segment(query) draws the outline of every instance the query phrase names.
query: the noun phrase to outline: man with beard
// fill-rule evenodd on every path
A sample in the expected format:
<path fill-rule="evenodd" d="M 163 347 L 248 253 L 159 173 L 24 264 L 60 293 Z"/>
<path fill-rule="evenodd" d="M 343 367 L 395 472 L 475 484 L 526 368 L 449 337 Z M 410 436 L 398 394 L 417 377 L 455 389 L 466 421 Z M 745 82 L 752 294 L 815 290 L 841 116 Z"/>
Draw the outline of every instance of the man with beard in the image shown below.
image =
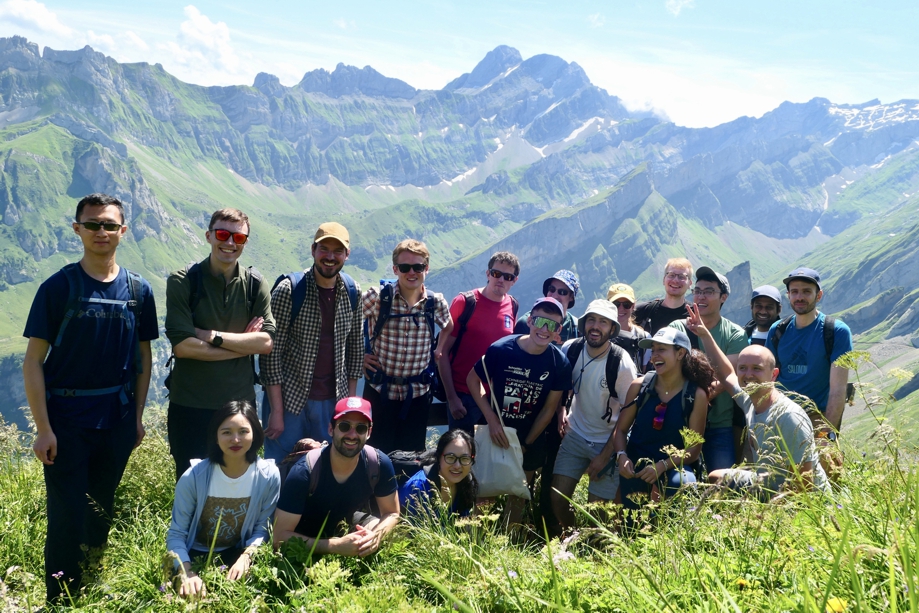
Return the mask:
<path fill-rule="evenodd" d="M 393 464 L 387 456 L 366 444 L 373 427 L 371 405 L 366 399 L 349 397 L 337 402 L 328 430 L 333 443 L 307 453 L 294 464 L 282 488 L 275 517 L 274 542 L 275 548 L 294 537 L 304 541 L 308 549 L 315 548 L 315 553 L 365 557 L 378 550 L 382 538 L 398 523 L 400 510 Z M 378 517 L 367 512 L 372 495 L 380 512 Z M 343 535 L 338 527 L 343 521 L 349 525 L 349 532 Z"/>
<path fill-rule="evenodd" d="M 551 497 L 556 516 L 564 528 L 574 526 L 574 514 L 569 502 L 581 477 L 585 472 L 589 475 L 588 502 L 610 501 L 615 498 L 618 487 L 618 476 L 614 454 L 613 432 L 620 409 L 630 385 L 637 376 L 637 370 L 630 356 L 610 341 L 619 331 L 617 307 L 607 300 L 593 300 L 578 323 L 578 331 L 585 338 L 571 340 L 564 345 L 563 349 L 572 365 L 572 381 L 571 412 L 568 416 L 566 430 L 554 467 Z"/>
<path fill-rule="evenodd" d="M 765 345 L 767 335 L 771 325 L 780 319 L 781 305 L 781 297 L 778 289 L 770 285 L 764 285 L 753 290 L 751 301 L 751 309 L 752 319 L 743 327 L 751 345 Z"/>
<path fill-rule="evenodd" d="M 780 370 L 777 381 L 787 389 L 809 398 L 832 429 L 820 419 L 814 419 L 818 436 L 834 440 L 840 427 L 845 405 L 848 370 L 833 363 L 842 355 L 853 350 L 851 330 L 844 323 L 817 310 L 817 305 L 823 296 L 819 273 L 813 269 L 801 267 L 791 272 L 783 281 L 786 286 L 788 299 L 795 314 L 773 324 L 768 333 L 766 347 L 773 352 Z"/>
<path fill-rule="evenodd" d="M 355 396 L 357 381 L 362 375 L 361 314 L 357 299 L 361 288 L 342 269 L 350 253 L 350 238 L 346 227 L 334 222 L 319 225 L 311 248 L 314 264 L 306 271 L 282 277 L 271 293 L 271 309 L 277 322 L 273 352 L 261 358 L 261 377 L 270 409 L 265 426 L 265 457 L 279 461 L 286 457 L 300 438 L 311 438 L 318 441 L 330 440 L 327 430 L 336 401 L 347 396 Z"/>

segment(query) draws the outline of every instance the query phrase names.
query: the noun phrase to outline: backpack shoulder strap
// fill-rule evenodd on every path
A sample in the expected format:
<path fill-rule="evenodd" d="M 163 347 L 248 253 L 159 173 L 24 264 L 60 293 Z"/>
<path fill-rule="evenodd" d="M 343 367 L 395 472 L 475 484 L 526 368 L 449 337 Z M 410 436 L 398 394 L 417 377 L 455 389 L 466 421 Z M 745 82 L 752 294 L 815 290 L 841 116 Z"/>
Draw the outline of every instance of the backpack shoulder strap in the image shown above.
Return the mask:
<path fill-rule="evenodd" d="M 779 322 L 773 335 L 772 342 L 773 348 L 777 351 L 781 338 L 790 324 L 794 317 L 794 315 L 790 315 Z"/>
<path fill-rule="evenodd" d="M 84 289 L 82 276 L 79 269 L 79 263 L 71 263 L 64 266 L 61 270 L 68 282 L 69 287 L 67 300 L 64 317 L 58 331 L 54 346 L 59 347 L 62 341 L 65 330 L 73 317 L 79 309 L 83 294 Z"/>
<path fill-rule="evenodd" d="M 570 344 L 566 350 L 566 356 L 572 368 L 572 370 L 585 346 L 585 340 L 583 337 L 579 337 Z"/>
<path fill-rule="evenodd" d="M 456 339 L 448 354 L 451 361 L 455 356 L 466 330 L 467 325 L 475 309 L 477 302 L 474 291 L 466 291 L 461 294 L 465 300 L 464 308 L 460 316 L 455 323 L 457 330 Z M 514 311 L 514 318 L 516 318 L 516 308 Z"/>
<path fill-rule="evenodd" d="M 424 316 L 429 329 L 431 342 L 432 358 L 433 360 L 433 352 L 436 348 L 437 344 L 437 336 L 435 319 L 437 306 L 438 305 L 437 298 L 433 291 L 429 290 L 426 290 L 426 297 L 424 309 Z"/>
<path fill-rule="evenodd" d="M 365 463 L 365 467 L 372 493 L 376 488 L 380 479 L 380 452 L 375 448 L 369 445 L 365 445 L 362 453 Z"/>
<path fill-rule="evenodd" d="M 615 386 L 617 380 L 622 358 L 624 352 L 622 348 L 610 342 L 610 350 L 606 360 L 606 375 L 607 387 L 611 397 L 619 401 L 618 393 Z"/>
<path fill-rule="evenodd" d="M 140 318 L 143 308 L 144 297 L 143 296 L 143 281 L 139 274 L 126 269 L 130 298 L 128 305 L 128 309 L 132 311 L 134 315 L 132 324 L 134 335 L 135 369 L 137 374 L 143 374 L 143 369 L 142 358 L 140 350 L 139 330 Z"/>
<path fill-rule="evenodd" d="M 513 317 L 515 321 L 518 317 L 519 307 L 519 303 L 517 299 L 513 296 L 509 294 L 509 297 L 512 303 L 512 307 Z"/>
<path fill-rule="evenodd" d="M 260 272 L 253 266 L 250 266 L 246 268 L 248 272 L 247 287 L 247 314 L 250 320 L 253 315 L 254 305 L 258 295 L 263 278 Z"/>
<path fill-rule="evenodd" d="M 276 281 L 274 287 L 277 287 L 283 279 L 288 279 L 291 287 L 291 308 L 289 322 L 291 326 L 296 319 L 305 301 L 307 288 L 306 284 L 302 282 L 304 278 L 305 274 L 301 271 L 286 274 L 279 277 Z"/>
<path fill-rule="evenodd" d="M 346 273 L 341 272 L 339 273 L 349 297 L 352 312 L 358 308 L 358 301 L 359 297 L 356 283 L 352 277 Z"/>
<path fill-rule="evenodd" d="M 685 380 L 682 391 L 681 399 L 681 403 L 684 420 L 684 424 L 687 428 L 689 424 L 689 420 L 694 408 L 695 396 L 699 386 L 694 382 L 689 380 Z"/>
<path fill-rule="evenodd" d="M 645 403 L 650 393 L 650 390 L 654 385 L 656 374 L 654 370 L 643 375 L 641 384 L 637 395 L 631 404 L 636 404 L 636 412 L 641 410 L 642 407 Z"/>
<path fill-rule="evenodd" d="M 823 337 L 827 360 L 832 363 L 832 357 L 835 341 L 835 336 L 836 318 L 830 315 L 826 315 L 825 318 L 823 330 Z"/>
<path fill-rule="evenodd" d="M 305 461 L 309 474 L 310 479 L 308 496 L 312 496 L 317 489 L 322 466 L 321 462 L 322 458 L 322 452 L 328 447 L 322 447 L 311 450 L 306 454 Z"/>

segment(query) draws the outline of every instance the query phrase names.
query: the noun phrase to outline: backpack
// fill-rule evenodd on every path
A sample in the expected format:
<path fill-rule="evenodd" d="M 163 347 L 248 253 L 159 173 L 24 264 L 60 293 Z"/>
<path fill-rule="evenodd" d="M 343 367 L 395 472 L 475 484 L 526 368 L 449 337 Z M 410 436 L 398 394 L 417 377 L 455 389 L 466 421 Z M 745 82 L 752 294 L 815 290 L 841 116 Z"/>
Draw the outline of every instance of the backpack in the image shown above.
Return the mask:
<path fill-rule="evenodd" d="M 831 357 L 833 352 L 835 337 L 836 318 L 830 315 L 825 315 L 825 320 L 823 330 L 823 336 L 826 358 L 832 367 Z M 779 321 L 773 334 L 772 343 L 772 348 L 776 363 L 776 367 L 781 370 L 781 364 L 779 360 L 778 349 L 779 343 L 782 337 L 795 316 L 791 315 Z M 855 396 L 855 387 L 854 383 L 847 383 L 845 402 L 853 405 Z"/>
<path fill-rule="evenodd" d="M 651 329 L 651 322 L 653 316 L 664 301 L 661 299 L 655 299 L 648 302 L 645 310 L 647 315 L 643 321 L 639 324 L 642 328 L 650 333 Z"/>
<path fill-rule="evenodd" d="M 206 293 L 203 283 L 203 275 L 200 262 L 192 262 L 185 266 L 186 278 L 190 281 L 191 289 L 189 295 L 189 305 L 193 319 L 195 310 L 200 302 L 201 295 Z M 247 314 L 251 321 L 255 301 L 263 279 L 260 272 L 252 266 L 247 267 L 248 272 L 247 295 Z M 176 356 L 172 352 L 166 363 L 169 373 L 164 381 L 164 385 L 168 391 L 171 385 L 172 370 Z M 253 373 L 255 386 L 259 384 L 259 376 L 255 364 L 255 355 L 249 355 Z"/>
<path fill-rule="evenodd" d="M 413 396 L 412 383 L 428 384 L 433 388 L 437 386 L 438 378 L 438 371 L 434 353 L 437 346 L 438 336 L 435 332 L 435 314 L 437 306 L 437 299 L 431 290 L 426 289 L 424 308 L 422 314 L 428 326 L 431 340 L 429 365 L 420 373 L 409 377 L 395 377 L 387 375 L 380 369 L 374 372 L 365 371 L 365 378 L 369 383 L 382 386 L 380 396 L 388 400 L 388 384 L 408 385 L 408 392 L 400 414 L 400 419 L 406 419 Z M 364 337 L 365 353 L 372 354 L 374 350 L 374 342 L 379 336 L 389 319 L 409 317 L 415 318 L 420 314 L 414 313 L 392 314 L 391 310 L 395 289 L 392 283 L 386 282 L 379 292 L 380 311 L 372 332 L 369 327 L 369 319 L 364 319 Z"/>
<path fill-rule="evenodd" d="M 84 297 L 84 284 L 78 263 L 69 263 L 61 269 L 68 283 L 69 289 L 65 310 L 65 314 L 53 344 L 54 348 L 60 348 L 64 334 L 70 322 L 78 312 L 83 302 L 98 302 L 102 299 Z M 104 301 L 108 302 L 117 302 L 132 312 L 134 316 L 131 321 L 124 318 L 129 331 L 133 333 L 135 327 L 139 325 L 139 318 L 143 308 L 143 279 L 136 273 L 124 268 L 127 275 L 130 297 L 129 301 Z M 110 388 L 96 389 L 48 389 L 46 393 L 63 396 L 97 396 L 121 392 L 122 405 L 128 402 L 127 394 L 133 391 L 134 381 L 132 380 L 124 384 Z M 139 332 L 132 334 L 134 340 L 135 374 L 142 374 L 143 370 L 140 348 Z"/>
<path fill-rule="evenodd" d="M 425 451 L 406 451 L 396 450 L 389 453 L 388 456 L 393 464 L 394 470 L 398 485 L 400 488 L 413 476 L 420 470 L 424 470 L 427 475 L 432 465 L 431 462 L 423 463 L 432 455 Z"/>
<path fill-rule="evenodd" d="M 464 308 L 458 319 L 454 323 L 457 330 L 456 339 L 448 354 L 448 360 L 452 363 L 457 353 L 468 324 L 474 312 L 477 302 L 474 290 L 460 293 L 465 302 Z M 438 377 L 437 386 L 432 388 L 434 397 L 441 402 L 446 402 L 446 393 L 441 382 Z M 517 299 L 512 296 L 508 295 L 512 304 L 512 317 L 516 321 L 519 309 L 519 303 Z"/>
<path fill-rule="evenodd" d="M 300 283 L 305 278 L 305 273 L 301 271 L 280 275 L 272 287 L 272 293 L 284 279 L 288 279 L 291 286 L 291 297 L 292 305 L 290 314 L 289 325 L 292 325 L 296 319 L 305 301 L 307 286 Z M 358 308 L 358 295 L 356 283 L 352 277 L 344 272 L 339 272 L 340 275 L 347 291 L 352 311 Z"/>
<path fill-rule="evenodd" d="M 314 494 L 319 484 L 324 458 L 328 455 L 329 445 L 325 445 L 306 453 L 304 460 L 310 476 L 309 483 L 308 498 Z M 365 445 L 361 452 L 371 492 L 374 491 L 380 479 L 380 465 L 379 450 L 369 445 Z"/>
<path fill-rule="evenodd" d="M 606 358 L 606 377 L 607 385 L 611 398 L 619 399 L 615 386 L 624 350 L 610 341 L 610 350 Z M 586 342 L 583 337 L 579 337 L 572 342 L 568 347 L 566 351 L 566 356 L 573 369 L 579 357 L 584 350 Z M 568 398 L 569 404 L 573 393 Z"/>

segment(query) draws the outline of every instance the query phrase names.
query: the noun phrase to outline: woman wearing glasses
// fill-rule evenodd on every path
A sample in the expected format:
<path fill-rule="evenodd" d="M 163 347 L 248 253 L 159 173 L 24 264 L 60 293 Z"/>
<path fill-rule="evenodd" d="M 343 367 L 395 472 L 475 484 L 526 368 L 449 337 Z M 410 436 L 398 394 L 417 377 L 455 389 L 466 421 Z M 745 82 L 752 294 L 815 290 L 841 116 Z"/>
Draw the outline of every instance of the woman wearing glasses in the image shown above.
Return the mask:
<path fill-rule="evenodd" d="M 208 458 L 192 464 L 177 482 L 171 522 L 166 541 L 168 550 L 175 554 L 186 570 L 177 586 L 180 596 L 193 598 L 206 594 L 204 583 L 192 569 L 192 560 L 219 558 L 229 567 L 227 578 L 233 582 L 248 574 L 252 553 L 269 537 L 269 523 L 279 497 L 280 479 L 278 470 L 274 463 L 258 458 L 258 452 L 264 442 L 264 434 L 253 404 L 248 401 L 230 401 L 216 412 L 207 431 Z"/>
<path fill-rule="evenodd" d="M 619 333 L 610 340 L 629 354 L 640 375 L 647 371 L 647 352 L 639 347 L 639 342 L 644 339 L 650 338 L 651 335 L 636 323 L 634 312 L 636 302 L 633 288 L 626 284 L 618 283 L 610 286 L 606 297 L 617 308 L 617 320 L 620 325 Z"/>
<path fill-rule="evenodd" d="M 701 352 L 692 351 L 689 339 L 685 333 L 672 328 L 662 328 L 650 339 L 641 340 L 640 347 L 651 349 L 650 366 L 655 370 L 632 383 L 613 434 L 620 477 L 620 491 L 623 507 L 636 510 L 641 504 L 630 495 L 637 494 L 653 495 L 654 489 L 665 495 L 672 495 L 682 484 L 694 483 L 696 479 L 690 467 L 700 455 L 700 443 L 687 448 L 680 430 L 687 427 L 702 437 L 706 423 L 708 404 L 707 392 L 715 377 L 712 367 Z M 678 451 L 672 454 L 665 452 L 665 448 Z"/>
<path fill-rule="evenodd" d="M 477 494 L 478 485 L 471 469 L 474 463 L 476 450 L 474 438 L 463 429 L 453 429 L 443 434 L 439 439 L 436 450 L 427 452 L 422 458 L 422 463 L 425 467 L 410 478 L 399 490 L 400 505 L 404 507 L 406 516 L 411 517 L 424 516 L 430 512 L 433 495 L 439 494 L 439 501 L 453 513 L 458 514 L 462 517 L 468 516 L 474 507 Z"/>

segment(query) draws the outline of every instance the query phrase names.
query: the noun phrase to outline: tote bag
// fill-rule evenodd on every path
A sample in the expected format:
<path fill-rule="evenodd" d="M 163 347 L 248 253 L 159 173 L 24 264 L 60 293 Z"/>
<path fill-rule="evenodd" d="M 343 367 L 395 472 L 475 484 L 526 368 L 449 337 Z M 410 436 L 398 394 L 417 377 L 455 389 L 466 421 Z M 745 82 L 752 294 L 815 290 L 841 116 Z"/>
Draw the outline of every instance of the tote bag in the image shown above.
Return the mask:
<path fill-rule="evenodd" d="M 488 425 L 476 425 L 475 430 L 476 456 L 473 470 L 478 484 L 478 496 L 486 498 L 504 494 L 509 494 L 530 500 L 530 493 L 523 468 L 523 453 L 515 428 L 504 426 L 501 412 L 497 406 L 493 391 L 490 395 L 492 407 L 498 416 L 510 446 L 505 450 L 492 442 Z M 494 388 L 485 367 L 483 356 L 482 362 L 490 392 Z"/>

